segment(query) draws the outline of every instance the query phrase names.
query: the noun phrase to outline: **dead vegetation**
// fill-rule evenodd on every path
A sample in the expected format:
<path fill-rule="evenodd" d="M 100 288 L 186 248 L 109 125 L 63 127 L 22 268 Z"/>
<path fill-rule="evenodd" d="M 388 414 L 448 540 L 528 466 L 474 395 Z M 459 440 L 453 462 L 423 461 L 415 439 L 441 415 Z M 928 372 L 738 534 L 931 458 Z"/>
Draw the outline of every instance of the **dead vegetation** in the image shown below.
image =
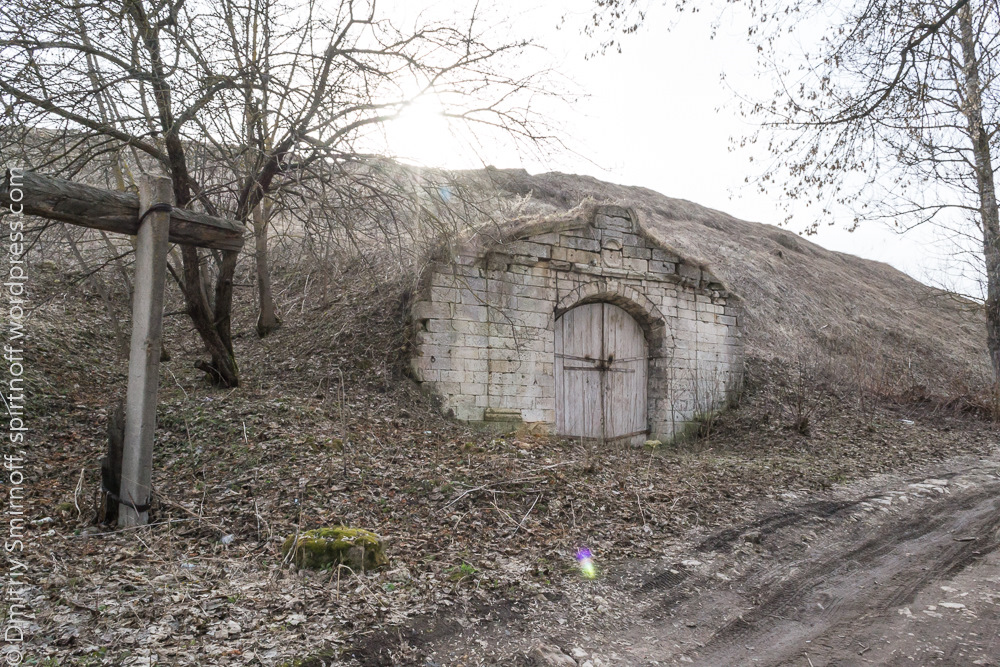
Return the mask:
<path fill-rule="evenodd" d="M 152 527 L 119 532 L 93 525 L 107 420 L 127 370 L 105 325 L 108 307 L 125 321 L 127 302 L 53 263 L 36 266 L 30 359 L 36 378 L 29 407 L 34 418 L 31 563 L 38 628 L 31 641 L 41 657 L 63 665 L 240 664 L 281 665 L 323 654 L 362 664 L 406 664 L 422 660 L 419 618 L 461 612 L 476 623 L 509 618 L 518 601 L 541 594 L 558 595 L 566 578 L 576 576 L 574 553 L 587 546 L 600 566 L 661 553 L 667 546 L 726 526 L 758 500 L 991 448 L 996 434 L 979 393 L 983 360 L 975 353 L 979 320 L 942 299 L 894 310 L 892 300 L 916 284 L 886 267 L 834 256 L 798 239 L 809 258 L 778 265 L 757 231 L 723 242 L 728 232 L 694 221 L 699 211 L 683 209 L 670 244 L 706 249 L 719 244 L 716 268 L 746 300 L 749 360 L 741 402 L 693 440 L 652 450 L 618 447 L 596 453 L 576 443 L 519 434 L 487 435 L 447 421 L 404 372 L 408 351 L 407 305 L 415 277 L 406 262 L 286 254 L 275 262 L 275 291 L 284 325 L 263 341 L 254 334 L 255 300 L 249 277 L 237 291 L 233 336 L 244 382 L 237 390 L 212 389 L 192 366 L 200 350 L 175 290 L 168 301 L 165 341 L 172 358 L 162 364 Z M 291 533 L 341 523 L 368 528 L 388 538 L 389 570 L 363 574 L 297 571 L 281 561 L 281 543 Z M 745 243 L 744 261 L 725 266 L 721 253 Z M 547 207 L 545 191 L 533 191 L 527 207 Z M 839 264 L 860 266 L 836 274 L 851 284 L 829 285 Z M 866 315 L 851 310 L 850 290 L 857 290 Z M 697 223 L 710 238 L 679 236 Z M 778 302 L 789 290 L 783 281 L 800 281 L 783 308 Z M 572 206 L 576 191 L 569 187 L 560 205 Z M 814 280 L 804 278 L 807 263 L 814 262 Z"/>
<path fill-rule="evenodd" d="M 961 297 L 923 285 L 888 265 L 830 251 L 788 231 L 767 225 L 740 220 L 727 214 L 641 188 L 616 185 L 581 176 L 551 173 L 532 176 L 520 170 L 493 171 L 494 182 L 509 192 L 530 197 L 532 210 L 541 213 L 569 209 L 588 198 L 632 206 L 638 211 L 641 222 L 658 241 L 706 265 L 744 300 L 747 355 L 794 364 L 796 355 L 829 360 L 830 365 L 873 364 L 872 375 L 890 378 L 902 372 L 928 387 L 930 393 L 948 394 L 957 381 L 977 391 L 992 381 L 985 341 L 985 318 L 981 306 Z"/>

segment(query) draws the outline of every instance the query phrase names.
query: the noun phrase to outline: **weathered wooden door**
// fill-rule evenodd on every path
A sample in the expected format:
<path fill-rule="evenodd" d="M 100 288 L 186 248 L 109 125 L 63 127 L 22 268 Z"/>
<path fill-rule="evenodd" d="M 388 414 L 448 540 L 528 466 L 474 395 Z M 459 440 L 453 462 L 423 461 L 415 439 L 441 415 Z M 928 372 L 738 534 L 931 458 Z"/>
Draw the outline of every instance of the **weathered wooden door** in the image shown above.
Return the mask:
<path fill-rule="evenodd" d="M 639 324 L 623 309 L 608 303 L 594 303 L 579 306 L 568 311 L 555 321 L 555 337 L 556 430 L 560 435 L 608 440 L 643 441 L 647 435 L 646 412 L 647 344 Z"/>

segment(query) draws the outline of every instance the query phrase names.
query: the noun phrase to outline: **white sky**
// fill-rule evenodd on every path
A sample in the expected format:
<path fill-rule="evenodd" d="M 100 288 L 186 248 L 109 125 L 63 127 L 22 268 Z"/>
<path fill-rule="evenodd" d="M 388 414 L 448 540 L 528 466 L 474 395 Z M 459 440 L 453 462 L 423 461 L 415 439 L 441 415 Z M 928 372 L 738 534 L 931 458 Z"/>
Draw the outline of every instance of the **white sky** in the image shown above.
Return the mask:
<path fill-rule="evenodd" d="M 546 113 L 563 128 L 568 151 L 540 159 L 525 157 L 499 147 L 480 148 L 478 158 L 447 139 L 447 126 L 436 118 L 431 104 L 390 128 L 389 140 L 396 152 L 430 166 L 467 167 L 490 163 L 498 167 L 522 167 L 533 173 L 554 170 L 591 175 L 611 182 L 647 187 L 669 196 L 691 200 L 747 220 L 778 223 L 787 215 L 776 195 L 763 195 L 743 180 L 760 172 L 746 151 L 731 151 L 730 138 L 752 134 L 753 127 L 737 113 L 736 94 L 767 94 L 752 76 L 756 59 L 739 16 L 731 15 L 714 40 L 710 39 L 711 12 L 684 16 L 671 30 L 672 13 L 655 2 L 644 29 L 623 39 L 623 52 L 584 59 L 598 44 L 580 33 L 591 8 L 590 0 L 535 2 L 528 0 L 507 0 L 493 12 L 509 12 L 509 29 L 498 28 L 498 38 L 533 37 L 547 52 L 536 55 L 539 65 L 553 64 L 585 96 L 571 104 L 556 104 Z M 916 230 L 902 237 L 878 224 L 869 224 L 852 233 L 845 231 L 852 217 L 845 212 L 842 224 L 824 228 L 809 240 L 833 249 L 888 263 L 926 282 L 950 286 L 970 293 L 975 287 L 950 276 L 945 264 L 946 248 L 934 243 L 932 230 Z M 473 3 L 461 0 L 435 3 L 407 3 L 406 14 L 419 4 L 427 14 L 465 16 Z M 814 216 L 800 206 L 791 208 L 793 218 L 788 228 L 799 233 Z M 719 79 L 726 72 L 726 84 Z"/>

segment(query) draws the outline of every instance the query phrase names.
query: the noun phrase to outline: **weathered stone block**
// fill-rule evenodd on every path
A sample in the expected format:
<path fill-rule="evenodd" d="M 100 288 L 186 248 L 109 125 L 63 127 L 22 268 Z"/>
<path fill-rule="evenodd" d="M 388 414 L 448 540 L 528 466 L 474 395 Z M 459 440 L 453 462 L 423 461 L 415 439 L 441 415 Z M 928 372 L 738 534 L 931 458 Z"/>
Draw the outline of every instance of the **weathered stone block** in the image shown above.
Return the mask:
<path fill-rule="evenodd" d="M 376 533 L 362 529 L 338 526 L 305 531 L 297 535 L 290 535 L 282 545 L 282 554 L 287 558 L 292 551 L 291 559 L 298 567 L 308 569 L 328 569 L 343 565 L 357 572 L 377 569 L 388 565 L 389 561 L 385 554 L 383 541 Z"/>
<path fill-rule="evenodd" d="M 545 313 L 521 311 L 510 311 L 510 319 L 522 326 L 536 328 L 547 329 L 553 317 L 549 313 Z"/>
<path fill-rule="evenodd" d="M 644 246 L 631 246 L 627 245 L 622 248 L 624 256 L 629 258 L 650 259 L 651 257 L 651 249 Z"/>
<path fill-rule="evenodd" d="M 648 270 L 648 261 L 644 259 L 630 258 L 626 257 L 623 261 L 622 267 L 629 271 L 639 273 L 646 273 Z"/>
<path fill-rule="evenodd" d="M 672 330 L 677 333 L 697 332 L 697 320 L 690 317 L 679 317 L 672 322 Z"/>
<path fill-rule="evenodd" d="M 678 263 L 681 261 L 679 256 L 669 251 L 658 248 L 651 248 L 651 259 L 668 263 Z"/>
<path fill-rule="evenodd" d="M 437 333 L 454 331 L 453 322 L 452 320 L 440 319 L 432 319 L 426 321 L 423 330 L 433 333 Z"/>
<path fill-rule="evenodd" d="M 653 272 L 665 274 L 672 274 L 676 273 L 677 267 L 675 263 L 656 260 L 649 260 L 648 269 Z"/>
<path fill-rule="evenodd" d="M 413 305 L 411 312 L 414 320 L 434 318 L 445 319 L 451 317 L 451 308 L 448 302 L 419 301 Z"/>
<path fill-rule="evenodd" d="M 453 288 L 432 286 L 430 290 L 430 300 L 437 303 L 453 303 L 459 301 L 459 292 L 457 288 Z"/>
<path fill-rule="evenodd" d="M 466 379 L 464 370 L 456 369 L 451 370 L 441 370 L 439 373 L 439 381 L 446 383 L 454 383 L 458 385 Z M 460 390 L 460 387 L 456 386 L 456 388 Z"/>
<path fill-rule="evenodd" d="M 548 314 L 552 309 L 552 301 L 539 299 L 523 296 L 513 297 L 510 306 L 520 311 L 542 313 Z"/>
<path fill-rule="evenodd" d="M 430 285 L 437 287 L 453 288 L 457 287 L 458 278 L 459 277 L 451 273 L 435 272 L 432 276 Z"/>
<path fill-rule="evenodd" d="M 515 297 L 520 298 L 524 297 L 534 299 L 538 299 L 544 301 L 551 308 L 551 303 L 555 298 L 555 290 L 545 287 L 522 285 L 514 288 L 512 292 Z"/>
<path fill-rule="evenodd" d="M 454 319 L 450 321 L 451 329 L 457 332 L 478 335 L 486 335 L 489 331 L 490 323 L 481 321 L 477 321 Z"/>
<path fill-rule="evenodd" d="M 683 277 L 690 278 L 694 280 L 701 280 L 701 270 L 696 266 L 685 263 L 677 265 L 677 274 Z"/>
<path fill-rule="evenodd" d="M 435 382 L 439 381 L 439 371 L 427 369 L 427 370 L 415 368 L 413 370 L 415 378 L 418 382 Z"/>
<path fill-rule="evenodd" d="M 600 263 L 601 259 L 599 252 L 592 252 L 584 250 L 578 250 L 571 248 L 557 246 L 552 248 L 552 260 L 564 261 L 572 263 L 589 264 L 595 265 Z"/>
<path fill-rule="evenodd" d="M 483 421 L 488 422 L 517 422 L 524 421 L 522 417 L 522 411 L 518 409 L 492 408 L 487 408 L 484 412 Z"/>
<path fill-rule="evenodd" d="M 627 220 L 631 220 L 631 216 L 629 209 L 618 205 L 602 205 L 596 208 L 595 213 L 615 217 L 623 218 Z"/>
<path fill-rule="evenodd" d="M 552 280 L 548 268 L 539 269 L 540 274 L 534 274 L 534 273 L 523 275 L 520 284 L 527 286 L 542 288 L 547 288 L 552 286 Z"/>
<path fill-rule="evenodd" d="M 590 275 L 596 275 L 621 279 L 627 278 L 630 274 L 629 270 L 624 268 L 605 267 L 600 269 L 595 269 L 587 265 L 577 264 L 573 266 L 578 272 Z"/>
<path fill-rule="evenodd" d="M 562 238 L 570 237 L 573 238 L 598 238 L 598 230 L 589 228 L 578 228 L 574 229 L 570 229 L 562 230 L 560 242 L 556 245 L 562 244 Z"/>
<path fill-rule="evenodd" d="M 454 286 L 464 292 L 469 291 L 479 293 L 486 291 L 487 281 L 485 277 L 467 277 L 463 276 L 454 278 Z"/>
<path fill-rule="evenodd" d="M 483 305 L 465 304 L 455 303 L 453 307 L 453 313 L 452 317 L 457 320 L 464 320 L 478 322 L 487 322 L 487 307 Z"/>
<path fill-rule="evenodd" d="M 597 227 L 606 230 L 618 230 L 626 232 L 630 232 L 634 229 L 631 222 L 628 218 L 599 214 L 595 216 L 595 223 Z"/>
<path fill-rule="evenodd" d="M 545 394 L 547 395 L 540 396 L 535 399 L 534 404 L 535 408 L 547 411 L 554 411 L 555 407 L 555 399 L 554 394 Z"/>
<path fill-rule="evenodd" d="M 482 395 L 486 394 L 486 384 L 484 383 L 465 382 L 461 384 L 461 391 L 463 395 L 472 396 Z"/>
<path fill-rule="evenodd" d="M 523 421 L 528 423 L 535 422 L 545 422 L 545 411 L 540 409 L 528 409 L 522 411 L 522 417 Z"/>
<path fill-rule="evenodd" d="M 489 340 L 488 336 L 466 334 L 462 336 L 464 339 L 461 344 L 467 346 L 485 348 L 489 346 Z"/>
<path fill-rule="evenodd" d="M 552 246 L 546 244 L 527 241 L 517 241 L 512 243 L 508 244 L 507 249 L 511 254 L 518 255 L 526 255 L 535 258 L 542 258 L 547 259 L 551 257 Z"/>
<path fill-rule="evenodd" d="M 482 381 L 477 377 L 481 375 L 485 377 L 485 373 L 489 371 L 489 359 L 463 359 L 460 363 L 461 369 L 465 371 L 468 375 L 470 373 L 474 374 L 472 378 L 473 381 Z"/>
<path fill-rule="evenodd" d="M 601 248 L 600 242 L 596 239 L 592 238 L 584 238 L 568 236 L 564 236 L 560 244 L 565 247 L 573 249 L 595 252 L 599 252 Z"/>
<path fill-rule="evenodd" d="M 463 345 L 450 348 L 451 358 L 455 360 L 454 365 L 463 365 L 470 360 L 484 360 L 488 359 L 488 349 L 486 348 L 467 346 Z"/>
<path fill-rule="evenodd" d="M 445 348 L 455 345 L 461 341 L 463 335 L 455 332 L 438 332 L 434 333 L 425 331 L 418 331 L 414 337 L 415 341 L 418 346 L 431 345 L 444 346 Z"/>

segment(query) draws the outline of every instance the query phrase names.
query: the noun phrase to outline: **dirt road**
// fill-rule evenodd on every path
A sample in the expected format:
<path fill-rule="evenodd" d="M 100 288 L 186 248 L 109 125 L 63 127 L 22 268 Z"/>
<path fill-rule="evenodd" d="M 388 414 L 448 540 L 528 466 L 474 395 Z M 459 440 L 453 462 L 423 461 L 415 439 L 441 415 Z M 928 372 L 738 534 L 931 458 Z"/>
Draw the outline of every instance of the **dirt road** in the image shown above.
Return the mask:
<path fill-rule="evenodd" d="M 862 665 L 1000 665 L 1000 459 L 958 458 L 914 478 L 884 477 L 844 487 L 821 497 L 790 493 L 764 507 L 736 528 L 705 535 L 675 547 L 659 562 L 632 563 L 610 568 L 598 580 L 570 582 L 561 593 L 519 601 L 502 610 L 469 609 L 447 618 L 424 620 L 409 639 L 426 665 L 490 665 L 531 664 L 526 654 L 540 642 L 577 655 L 579 665 L 656 665 L 660 664 L 845 666 Z"/>
<path fill-rule="evenodd" d="M 761 535 L 762 552 L 728 585 L 712 584 L 699 591 L 698 577 L 665 596 L 684 599 L 664 610 L 666 619 L 684 619 L 687 635 L 671 622 L 674 645 L 664 652 L 663 641 L 648 647 L 638 635 L 628 662 L 644 663 L 667 658 L 707 665 L 829 665 L 998 664 L 1000 653 L 1000 558 L 997 553 L 1000 523 L 1000 486 L 994 472 L 968 471 L 964 474 L 915 481 L 905 487 L 857 501 L 814 503 L 764 518 L 749 527 L 752 541 Z M 702 545 L 716 552 L 731 548 L 730 534 Z M 659 615 L 653 610 L 643 615 L 651 620 Z"/>

